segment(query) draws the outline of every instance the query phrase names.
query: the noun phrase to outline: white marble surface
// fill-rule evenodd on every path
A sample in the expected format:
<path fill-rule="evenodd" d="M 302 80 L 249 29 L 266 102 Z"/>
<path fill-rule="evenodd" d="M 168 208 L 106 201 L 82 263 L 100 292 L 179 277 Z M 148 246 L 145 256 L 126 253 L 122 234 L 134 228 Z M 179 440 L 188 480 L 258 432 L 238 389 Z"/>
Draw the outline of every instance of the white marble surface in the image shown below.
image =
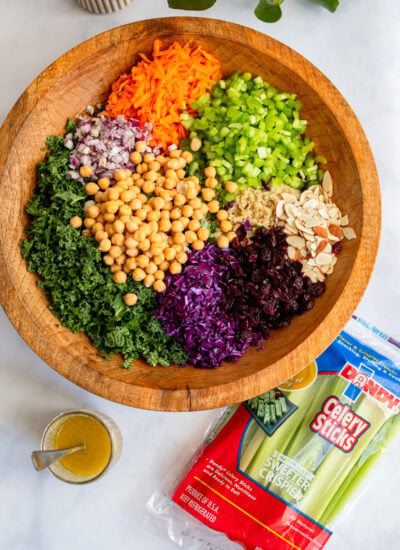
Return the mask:
<path fill-rule="evenodd" d="M 66 381 L 37 357 L 19 336 L 4 314 L 0 311 L 0 550 L 82 550 L 92 546 L 95 550 L 126 549 L 166 550 L 176 547 L 166 539 L 160 539 L 143 527 L 145 502 L 196 432 L 200 433 L 216 412 L 178 414 L 141 411 L 114 404 L 92 395 Z M 383 224 L 382 243 L 376 268 L 365 296 L 357 312 L 399 339 L 400 224 L 399 220 L 400 182 L 398 166 L 400 107 L 399 101 L 400 89 L 400 9 L 397 0 L 343 0 L 340 9 L 333 15 L 306 0 L 287 0 L 284 5 L 284 18 L 275 25 L 267 25 L 258 21 L 251 13 L 256 0 L 219 0 L 211 10 L 199 14 L 244 24 L 270 34 L 297 50 L 320 68 L 343 93 L 359 118 L 371 143 L 380 175 L 383 199 Z M 184 15 L 168 9 L 166 0 L 134 0 L 128 8 L 114 15 L 98 16 L 84 12 L 71 0 L 0 0 L 0 69 L 2 88 L 0 103 L 0 121 L 4 118 L 18 97 L 32 80 L 57 57 L 80 42 L 100 32 L 128 22 L 158 16 Z M 48 421 L 59 411 L 81 407 L 98 410 L 110 415 L 121 427 L 124 438 L 124 449 L 120 461 L 105 478 L 91 485 L 78 487 L 62 484 L 46 472 L 36 473 L 31 466 L 29 452 L 38 446 L 42 430 Z M 400 441 L 396 441 L 374 474 L 369 488 L 339 527 L 328 545 L 331 550 L 381 550 L 400 548 L 398 537 L 400 477 L 398 465 Z"/>

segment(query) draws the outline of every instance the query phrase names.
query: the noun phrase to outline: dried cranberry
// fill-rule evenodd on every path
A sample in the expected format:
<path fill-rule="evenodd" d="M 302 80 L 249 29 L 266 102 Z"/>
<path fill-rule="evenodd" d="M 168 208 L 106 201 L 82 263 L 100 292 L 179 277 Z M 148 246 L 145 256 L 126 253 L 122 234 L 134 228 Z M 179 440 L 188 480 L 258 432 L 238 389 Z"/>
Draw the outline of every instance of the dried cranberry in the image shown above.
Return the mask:
<path fill-rule="evenodd" d="M 341 252 L 342 248 L 342 244 L 339 240 L 338 242 L 334 243 L 332 247 L 332 252 L 335 254 L 339 254 Z"/>
<path fill-rule="evenodd" d="M 322 295 L 325 291 L 326 290 L 326 286 L 324 282 L 316 282 L 311 285 L 309 289 L 309 293 L 314 297 L 318 297 Z"/>

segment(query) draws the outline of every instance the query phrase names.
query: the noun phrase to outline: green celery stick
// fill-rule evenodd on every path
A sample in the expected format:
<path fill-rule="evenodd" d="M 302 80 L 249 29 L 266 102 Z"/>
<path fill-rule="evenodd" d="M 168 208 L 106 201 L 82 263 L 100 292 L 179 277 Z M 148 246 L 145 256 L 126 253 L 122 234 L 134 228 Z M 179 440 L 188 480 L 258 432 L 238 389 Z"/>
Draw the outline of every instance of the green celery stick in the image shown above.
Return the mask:
<path fill-rule="evenodd" d="M 264 400 L 260 399 L 259 399 L 258 403 L 257 414 L 258 417 L 264 417 L 266 407 L 268 407 L 268 405 L 266 405 Z"/>
<path fill-rule="evenodd" d="M 276 415 L 275 406 L 276 405 L 273 404 L 269 405 L 270 414 L 271 418 L 271 423 L 275 424 L 276 422 Z"/>
<path fill-rule="evenodd" d="M 279 400 L 281 406 L 281 410 L 283 415 L 287 413 L 287 405 L 286 401 L 284 397 L 280 397 Z"/>
<path fill-rule="evenodd" d="M 360 416 L 367 419 L 371 422 L 371 426 L 361 437 L 351 452 L 347 454 L 344 453 L 333 445 L 331 450 L 316 472 L 316 475 L 305 494 L 300 507 L 302 511 L 317 520 L 343 482 L 362 454 L 379 431 L 387 419 L 385 412 L 373 402 L 371 398 L 364 395 L 359 400 L 356 407 L 353 404 L 353 410 Z"/>
<path fill-rule="evenodd" d="M 320 516 L 320 522 L 324 525 L 330 524 L 344 507 L 350 499 L 359 486 L 391 441 L 398 433 L 400 429 L 400 413 L 386 421 L 379 432 L 367 447 L 342 484 Z"/>

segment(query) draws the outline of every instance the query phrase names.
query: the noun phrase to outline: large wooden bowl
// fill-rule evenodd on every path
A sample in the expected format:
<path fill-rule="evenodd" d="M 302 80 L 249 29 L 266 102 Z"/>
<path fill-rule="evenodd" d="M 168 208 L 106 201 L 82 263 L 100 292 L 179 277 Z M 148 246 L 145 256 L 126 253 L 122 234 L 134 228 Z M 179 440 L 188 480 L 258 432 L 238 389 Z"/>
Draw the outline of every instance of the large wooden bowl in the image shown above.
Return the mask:
<path fill-rule="evenodd" d="M 351 315 L 365 290 L 376 256 L 380 230 L 380 198 L 378 178 L 368 142 L 358 121 L 345 100 L 331 82 L 308 61 L 276 40 L 250 29 L 226 22 L 200 18 L 167 18 L 133 23 L 101 34 L 67 52 L 41 74 L 29 87 L 15 105 L 1 129 L 0 137 L 1 203 L 0 215 L 1 277 L 1 301 L 11 321 L 25 340 L 40 357 L 66 378 L 97 395 L 131 406 L 152 409 L 178 411 L 208 409 L 238 402 L 265 391 L 289 378 L 322 352 L 339 332 Z M 261 76 L 282 91 L 296 92 L 303 105 L 303 117 L 309 121 L 308 134 L 316 143 L 317 153 L 327 158 L 335 185 L 335 200 L 342 210 L 349 214 L 350 224 L 357 231 L 357 239 L 345 243 L 334 273 L 329 279 L 326 294 L 318 300 L 312 311 L 294 319 L 291 326 L 273 334 L 264 351 L 248 350 L 239 363 L 226 365 L 214 370 L 205 370 L 188 367 L 153 368 L 138 360 L 130 371 L 121 368 L 122 360 L 117 356 L 108 361 L 103 359 L 84 334 L 73 334 L 58 323 L 48 309 L 48 300 L 36 286 L 36 276 L 28 273 L 19 251 L 19 242 L 29 221 L 24 211 L 35 183 L 35 165 L 45 155 L 41 150 L 48 134 L 62 134 L 67 117 L 83 111 L 86 105 L 104 97 L 113 81 L 137 60 L 139 52 L 151 53 L 153 40 L 160 36 L 165 43 L 193 39 L 221 59 L 225 76 L 235 70 L 248 71 Z"/>

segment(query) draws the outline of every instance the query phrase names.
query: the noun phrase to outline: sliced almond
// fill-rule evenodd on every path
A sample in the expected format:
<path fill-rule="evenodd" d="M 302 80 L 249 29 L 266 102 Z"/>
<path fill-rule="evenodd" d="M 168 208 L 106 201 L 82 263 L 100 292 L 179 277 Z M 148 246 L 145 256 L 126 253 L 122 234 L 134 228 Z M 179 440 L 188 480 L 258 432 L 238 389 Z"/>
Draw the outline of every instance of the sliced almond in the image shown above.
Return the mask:
<path fill-rule="evenodd" d="M 315 251 L 316 255 L 317 255 L 325 250 L 329 244 L 328 241 L 325 240 L 321 240 L 318 244 Z"/>
<path fill-rule="evenodd" d="M 328 229 L 330 234 L 338 239 L 340 239 L 343 237 L 343 233 L 341 228 L 338 225 L 334 224 L 329 224 Z"/>
<path fill-rule="evenodd" d="M 305 217 L 303 218 L 304 222 L 304 225 L 309 228 L 314 228 L 314 227 L 322 225 L 324 222 L 321 218 L 315 217 Z"/>
<path fill-rule="evenodd" d="M 354 239 L 356 238 L 356 234 L 354 230 L 350 227 L 344 227 L 343 230 L 343 234 L 345 237 L 345 238 L 349 240 Z"/>
<path fill-rule="evenodd" d="M 300 232 L 307 233 L 311 235 L 314 235 L 314 233 L 312 229 L 305 226 L 304 222 L 302 220 L 298 219 L 296 219 L 295 222 L 296 227 L 298 228 Z"/>
<path fill-rule="evenodd" d="M 328 275 L 332 274 L 333 272 L 333 265 L 328 265 L 324 266 L 321 266 L 320 269 L 323 274 Z"/>
<path fill-rule="evenodd" d="M 328 197 L 332 197 L 333 193 L 333 182 L 330 174 L 327 170 L 324 174 L 322 181 L 322 187 Z"/>
<path fill-rule="evenodd" d="M 295 204 L 290 203 L 286 203 L 284 207 L 284 210 L 286 214 L 289 219 L 296 218 L 298 214 L 297 208 L 295 205 Z"/>
<path fill-rule="evenodd" d="M 348 217 L 346 214 L 344 217 L 343 215 L 340 221 L 340 225 L 343 226 L 347 226 L 349 222 Z"/>
<path fill-rule="evenodd" d="M 300 258 L 298 250 L 292 246 L 289 246 L 287 250 L 287 254 L 289 259 L 293 261 L 298 261 Z"/>
<path fill-rule="evenodd" d="M 293 194 L 287 193 L 282 193 L 282 200 L 283 198 L 286 203 L 294 203 L 296 202 L 296 198 Z"/>
<path fill-rule="evenodd" d="M 301 249 L 305 248 L 305 241 L 302 237 L 296 236 L 288 236 L 286 240 L 289 245 L 292 246 L 297 249 Z"/>
<path fill-rule="evenodd" d="M 318 254 L 317 255 L 315 258 L 316 263 L 321 266 L 324 265 L 328 265 L 332 263 L 332 254 L 324 253 L 326 252 L 322 252 Z"/>
<path fill-rule="evenodd" d="M 325 280 L 325 276 L 324 275 L 318 267 L 314 267 L 313 269 L 312 267 L 313 274 L 314 272 L 317 280 L 318 281 L 323 281 Z"/>
<path fill-rule="evenodd" d="M 318 209 L 318 212 L 322 218 L 327 219 L 329 219 L 329 216 L 326 207 L 322 207 Z"/>
<path fill-rule="evenodd" d="M 284 214 L 284 210 L 285 202 L 286 201 L 283 200 L 279 201 L 276 207 L 276 217 L 278 218 L 282 218 Z M 286 220 L 286 215 L 285 218 Z"/>
<path fill-rule="evenodd" d="M 328 239 L 328 232 L 326 228 L 321 226 L 318 226 L 314 228 L 314 231 L 315 235 L 319 236 L 326 239 L 327 237 Z"/>

